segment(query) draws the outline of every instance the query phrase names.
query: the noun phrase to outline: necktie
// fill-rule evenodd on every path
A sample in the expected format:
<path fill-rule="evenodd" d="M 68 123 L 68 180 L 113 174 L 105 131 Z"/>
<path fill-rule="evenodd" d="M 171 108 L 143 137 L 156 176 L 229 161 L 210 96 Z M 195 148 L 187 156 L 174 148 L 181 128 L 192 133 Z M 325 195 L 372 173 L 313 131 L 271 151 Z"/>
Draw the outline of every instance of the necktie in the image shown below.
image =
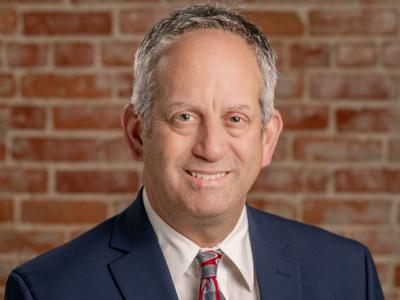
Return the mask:
<path fill-rule="evenodd" d="M 223 254 L 221 250 L 214 250 L 200 251 L 196 258 L 200 264 L 202 272 L 201 284 L 200 285 L 199 300 L 226 300 L 219 288 L 216 276 L 218 264 Z"/>

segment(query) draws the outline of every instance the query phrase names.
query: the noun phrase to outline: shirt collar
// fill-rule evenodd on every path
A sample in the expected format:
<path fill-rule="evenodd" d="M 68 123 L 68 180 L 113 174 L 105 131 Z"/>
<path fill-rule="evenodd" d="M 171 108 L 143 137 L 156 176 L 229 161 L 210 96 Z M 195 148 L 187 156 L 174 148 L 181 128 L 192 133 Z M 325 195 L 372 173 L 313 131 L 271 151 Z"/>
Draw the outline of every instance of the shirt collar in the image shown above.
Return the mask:
<path fill-rule="evenodd" d="M 148 199 L 147 194 L 145 189 L 143 189 L 143 198 L 144 206 L 150 222 L 155 232 L 161 248 L 166 260 L 174 282 L 180 279 L 189 268 L 195 259 L 196 256 L 201 249 L 198 245 L 175 230 L 159 217 L 152 207 Z M 245 205 L 238 221 L 234 228 L 223 241 L 217 245 L 212 249 L 221 249 L 224 253 L 234 264 L 240 272 L 247 285 L 248 290 L 252 291 L 254 287 L 254 268 L 248 229 L 248 223 L 246 207 Z"/>

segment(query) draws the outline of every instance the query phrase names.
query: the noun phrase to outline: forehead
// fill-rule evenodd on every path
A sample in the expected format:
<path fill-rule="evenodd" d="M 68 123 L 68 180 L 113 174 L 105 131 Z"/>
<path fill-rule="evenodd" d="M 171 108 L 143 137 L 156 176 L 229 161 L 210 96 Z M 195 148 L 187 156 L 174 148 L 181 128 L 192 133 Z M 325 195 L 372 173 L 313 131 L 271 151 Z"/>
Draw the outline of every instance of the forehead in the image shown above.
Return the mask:
<path fill-rule="evenodd" d="M 261 85 L 261 76 L 254 50 L 249 46 L 245 40 L 237 35 L 221 30 L 210 30 L 202 29 L 184 34 L 166 50 L 159 60 L 155 70 L 157 86 L 160 91 L 162 96 L 168 97 L 172 94 L 180 93 L 186 97 L 195 94 L 205 96 L 234 96 L 238 98 L 245 96 L 258 98 Z"/>

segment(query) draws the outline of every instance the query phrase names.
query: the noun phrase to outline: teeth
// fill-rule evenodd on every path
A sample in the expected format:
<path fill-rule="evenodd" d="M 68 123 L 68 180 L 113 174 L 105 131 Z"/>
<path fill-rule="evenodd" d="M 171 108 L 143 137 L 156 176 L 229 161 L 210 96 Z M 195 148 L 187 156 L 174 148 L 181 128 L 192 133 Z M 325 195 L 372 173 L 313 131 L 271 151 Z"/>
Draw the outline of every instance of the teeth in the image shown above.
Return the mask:
<path fill-rule="evenodd" d="M 225 176 L 226 172 L 214 174 L 211 175 L 207 174 L 203 174 L 196 172 L 191 171 L 189 172 L 191 176 L 205 180 L 215 180 L 224 176 Z"/>

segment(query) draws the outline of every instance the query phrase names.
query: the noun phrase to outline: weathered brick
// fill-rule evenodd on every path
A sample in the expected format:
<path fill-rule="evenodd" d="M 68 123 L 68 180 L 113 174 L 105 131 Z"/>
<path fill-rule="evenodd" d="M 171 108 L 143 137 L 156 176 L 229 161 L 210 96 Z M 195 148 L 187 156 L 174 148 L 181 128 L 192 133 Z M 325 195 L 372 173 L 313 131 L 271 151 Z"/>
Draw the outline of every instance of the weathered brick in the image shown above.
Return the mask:
<path fill-rule="evenodd" d="M 369 67 L 375 65 L 377 60 L 377 50 L 374 44 L 370 43 L 362 42 L 364 43 L 347 43 L 338 45 L 336 49 L 336 62 L 338 66 L 343 67 L 349 68 L 364 67 Z"/>
<path fill-rule="evenodd" d="M 133 83 L 134 85 L 133 79 L 133 75 L 130 71 L 130 73 L 121 73 L 116 75 L 114 79 L 114 85 L 117 91 L 117 92 L 118 97 L 125 98 L 123 99 L 128 99 L 131 97 L 133 89 Z"/>
<path fill-rule="evenodd" d="M 131 9 L 123 9 L 120 13 L 120 28 L 121 32 L 126 33 L 145 33 L 156 23 L 171 12 L 175 7 L 171 7 L 160 6 L 156 8 L 154 7 L 147 7 Z"/>
<path fill-rule="evenodd" d="M 15 82 L 14 78 L 12 74 L 6 74 L 2 73 L 4 74 L 0 74 L 0 97 L 7 97 L 12 96 L 14 95 L 16 90 L 15 87 Z"/>
<path fill-rule="evenodd" d="M 279 76 L 276 89 L 276 98 L 279 99 L 293 99 L 300 98 L 302 97 L 304 88 L 303 89 L 304 80 L 303 76 L 299 74 L 293 73 L 281 73 Z"/>
<path fill-rule="evenodd" d="M 46 171 L 42 169 L 33 169 L 14 167 L 16 168 L 8 167 L 2 167 L 0 170 L 0 192 L 45 192 L 47 188 L 47 180 L 48 176 Z"/>
<path fill-rule="evenodd" d="M 138 44 L 133 42 L 112 41 L 112 42 L 103 43 L 101 49 L 102 61 L 104 65 L 111 66 L 133 66 L 134 58 L 135 54 Z"/>
<path fill-rule="evenodd" d="M 121 135 L 121 138 L 109 140 L 105 141 L 105 160 L 108 161 L 131 161 L 132 159 L 129 154 L 129 150 L 127 145 Z"/>
<path fill-rule="evenodd" d="M 389 159 L 393 161 L 400 161 L 400 139 L 396 139 L 398 140 L 391 140 L 389 144 Z"/>
<path fill-rule="evenodd" d="M 0 222 L 9 222 L 13 220 L 14 218 L 14 208 L 12 199 L 0 199 Z"/>
<path fill-rule="evenodd" d="M 395 272 L 394 284 L 396 287 L 400 287 L 400 265 L 398 265 L 397 267 L 396 265 Z"/>
<path fill-rule="evenodd" d="M 336 113 L 336 120 L 338 131 L 343 132 L 396 132 L 400 130 L 400 124 L 399 120 L 400 116 L 400 107 L 396 107 L 390 108 L 391 107 L 385 108 L 345 109 L 338 109 Z"/>
<path fill-rule="evenodd" d="M 2 258 L 0 260 L 0 285 L 2 285 L 6 284 L 7 279 L 10 273 L 16 266 L 16 262 L 14 260 Z"/>
<path fill-rule="evenodd" d="M 284 124 L 286 130 L 317 130 L 326 129 L 328 125 L 328 108 L 321 106 L 309 106 L 301 105 L 303 106 L 284 105 L 279 106 L 279 111 L 281 112 Z"/>
<path fill-rule="evenodd" d="M 327 190 L 328 174 L 324 171 L 317 169 L 306 169 L 284 168 L 279 168 L 269 167 L 262 170 L 251 190 L 254 192 L 260 191 L 271 192 L 291 192 L 295 193 L 300 192 L 322 192 Z"/>
<path fill-rule="evenodd" d="M 261 210 L 281 216 L 287 218 L 296 219 L 297 215 L 297 210 L 295 204 L 288 201 L 282 200 L 257 199 L 250 199 L 246 202 L 251 206 Z"/>
<path fill-rule="evenodd" d="M 26 43 L 19 43 L 15 42 L 9 44 L 7 48 L 8 64 L 13 67 L 29 67 L 44 66 L 46 63 L 48 50 L 46 45 L 42 44 Z"/>
<path fill-rule="evenodd" d="M 32 201 L 26 201 L 22 203 L 21 216 L 22 222 L 34 223 L 57 224 L 66 224 L 89 223 L 97 223 L 103 220 L 107 217 L 107 205 L 106 203 L 90 201 L 69 201 L 36 200 Z"/>
<path fill-rule="evenodd" d="M 369 201 L 362 200 L 358 201 L 354 200 L 313 199 L 304 201 L 303 214 L 303 221 L 307 223 L 332 225 L 333 224 L 385 224 L 389 223 L 392 203 L 388 201 L 377 201 L 379 200 Z"/>
<path fill-rule="evenodd" d="M 17 24 L 17 18 L 16 11 L 12 9 L 0 9 L 0 33 L 2 33 L 6 34 L 15 32 Z"/>
<path fill-rule="evenodd" d="M 55 45 L 55 64 L 58 66 L 86 66 L 93 65 L 94 61 L 94 47 L 92 44 L 83 42 L 74 42 L 72 43 L 59 43 Z"/>
<path fill-rule="evenodd" d="M 26 106 L 0 106 L 0 129 L 2 128 L 9 129 L 7 128 L 22 129 L 43 129 L 46 124 L 46 115 L 44 107 Z"/>
<path fill-rule="evenodd" d="M 86 105 L 88 106 L 80 105 L 74 106 L 58 106 L 53 108 L 53 123 L 55 128 L 62 129 L 74 129 L 78 130 L 85 129 L 120 129 L 120 116 L 122 108 L 122 105 L 114 106 L 106 105 L 102 106 Z"/>
<path fill-rule="evenodd" d="M 46 138 L 14 138 L 12 146 L 12 157 L 17 160 L 40 161 L 84 161 L 99 160 L 102 143 L 98 140 L 89 138 L 80 139 L 76 138 Z"/>
<path fill-rule="evenodd" d="M 62 234 L 59 232 L 48 231 L 44 231 L 22 230 L 5 229 L 0 231 L 0 253 L 19 254 L 30 253 L 34 253 L 38 254 L 46 251 L 59 245 L 63 242 Z"/>
<path fill-rule="evenodd" d="M 95 75 L 93 74 L 77 75 L 45 74 L 31 74 L 23 76 L 22 80 L 22 92 L 24 97 L 49 97 L 78 98 L 80 97 L 87 98 L 106 97 L 111 95 L 111 78 L 107 75 Z"/>
<path fill-rule="evenodd" d="M 5 151 L 6 153 L 5 145 L 3 141 L 0 141 L 0 161 L 5 159 Z"/>
<path fill-rule="evenodd" d="M 304 32 L 304 28 L 302 23 L 299 17 L 296 12 L 284 11 L 263 11 L 247 10 L 242 13 L 247 19 L 254 23 L 265 33 L 269 36 L 296 36 L 300 35 Z"/>
<path fill-rule="evenodd" d="M 389 230 L 385 229 L 381 230 L 374 230 L 373 229 L 369 230 L 355 231 L 349 234 L 349 237 L 359 241 L 366 245 L 371 251 L 375 255 L 398 255 L 400 252 L 400 238 L 399 240 L 400 231 L 396 230 Z"/>
<path fill-rule="evenodd" d="M 383 49 L 382 54 L 383 55 L 382 60 L 383 60 L 383 64 L 388 67 L 400 67 L 400 42 L 388 42 L 383 45 Z"/>
<path fill-rule="evenodd" d="M 74 170 L 72 171 L 58 171 L 56 176 L 57 180 L 57 191 L 64 193 L 131 193 L 137 190 L 139 186 L 139 177 L 137 171 L 123 170 L 89 170 L 91 171 L 83 170 Z"/>
<path fill-rule="evenodd" d="M 338 192 L 356 192 L 371 193 L 375 192 L 388 193 L 396 193 L 400 192 L 400 170 L 381 168 L 367 169 L 343 169 L 335 171 L 335 190 Z"/>
<path fill-rule="evenodd" d="M 350 138 L 326 137 L 299 137 L 294 140 L 294 156 L 297 160 L 314 161 L 326 161 L 335 163 L 341 161 L 372 161 L 380 159 L 382 155 L 382 142 L 375 140 L 370 140 Z"/>
<path fill-rule="evenodd" d="M 112 26 L 111 19 L 111 12 L 97 12 L 93 11 L 89 12 L 77 12 L 55 11 L 47 11 L 45 12 L 26 12 L 23 14 L 24 26 L 24 33 L 34 35 L 54 35 L 58 34 L 65 35 L 71 34 L 90 35 L 99 35 L 110 34 Z"/>
<path fill-rule="evenodd" d="M 395 99 L 399 93 L 399 85 L 398 78 L 392 76 L 364 74 L 360 75 L 349 75 L 327 74 L 316 74 L 311 77 L 311 86 L 310 93 L 313 98 L 322 99 L 353 99 L 357 100 L 376 99 Z"/>
<path fill-rule="evenodd" d="M 317 35 L 324 35 L 328 34 L 333 35 L 388 35 L 397 33 L 398 23 L 398 16 L 396 11 L 387 9 L 387 10 L 382 9 L 368 10 L 350 9 L 352 10 L 335 10 L 311 11 L 309 16 L 311 33 Z"/>
<path fill-rule="evenodd" d="M 325 67 L 329 66 L 330 54 L 329 46 L 325 44 L 315 43 L 302 43 L 296 42 L 290 46 L 290 65 L 293 67 Z"/>

